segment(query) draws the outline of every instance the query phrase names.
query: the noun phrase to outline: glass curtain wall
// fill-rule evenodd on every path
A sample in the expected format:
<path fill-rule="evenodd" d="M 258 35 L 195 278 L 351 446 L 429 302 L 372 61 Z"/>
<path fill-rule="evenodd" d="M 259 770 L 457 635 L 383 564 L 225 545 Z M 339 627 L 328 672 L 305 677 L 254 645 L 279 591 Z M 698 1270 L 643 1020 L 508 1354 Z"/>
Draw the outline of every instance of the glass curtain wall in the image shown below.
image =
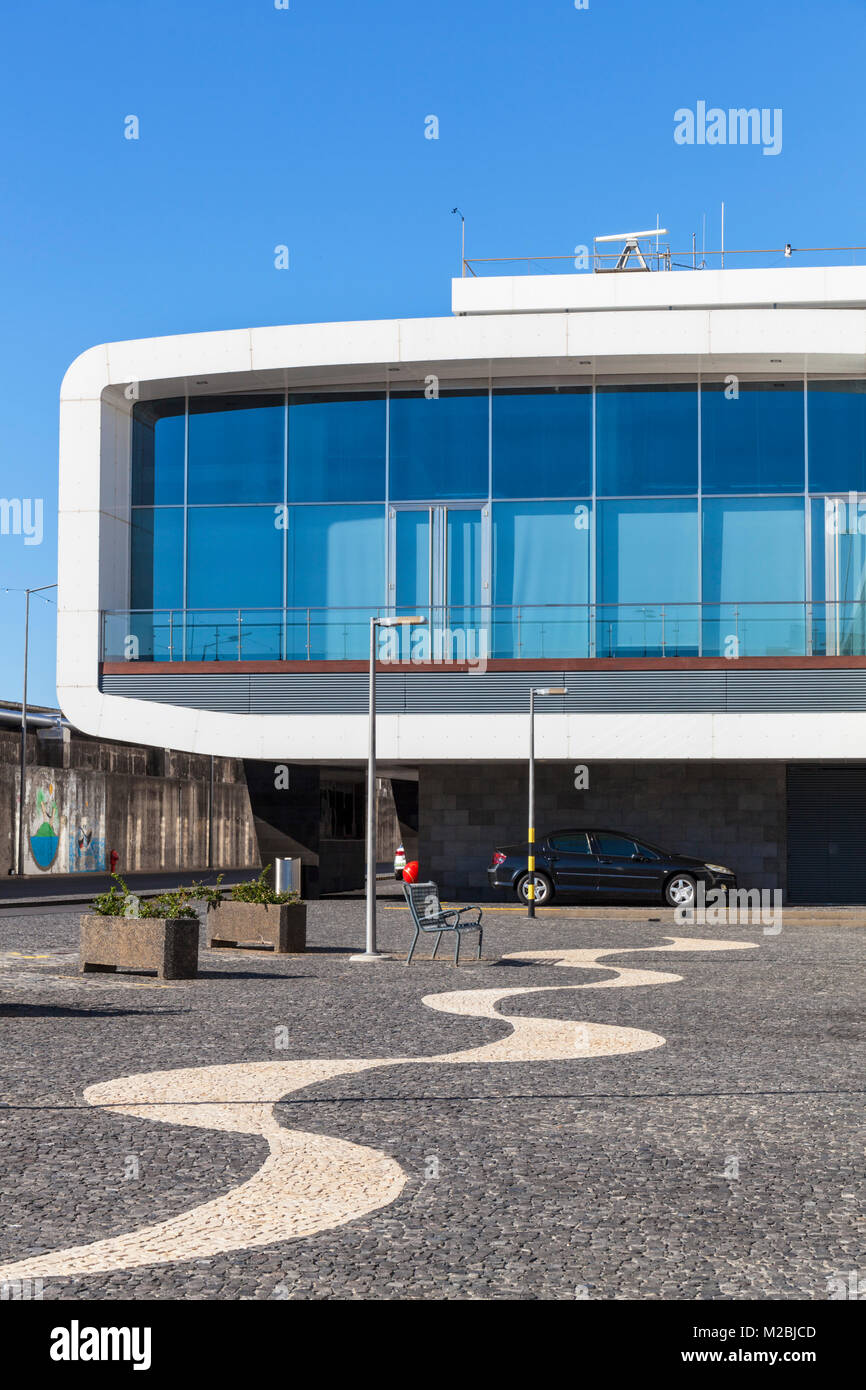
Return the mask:
<path fill-rule="evenodd" d="M 866 644 L 866 382 L 849 380 L 739 381 L 731 376 L 659 382 L 602 381 L 592 386 L 517 385 L 417 391 L 239 395 L 135 403 L 132 438 L 131 606 L 142 613 L 119 624 L 136 638 L 140 657 L 197 660 L 366 658 L 370 613 L 418 609 L 446 627 L 484 628 L 490 656 L 526 658 L 860 654 Z"/>

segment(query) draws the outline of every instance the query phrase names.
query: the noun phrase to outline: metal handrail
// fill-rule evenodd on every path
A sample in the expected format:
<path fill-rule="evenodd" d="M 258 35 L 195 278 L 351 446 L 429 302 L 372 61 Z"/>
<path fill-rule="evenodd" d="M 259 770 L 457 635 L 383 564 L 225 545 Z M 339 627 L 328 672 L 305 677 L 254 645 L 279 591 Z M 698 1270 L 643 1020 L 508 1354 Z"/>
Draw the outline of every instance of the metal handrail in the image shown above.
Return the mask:
<path fill-rule="evenodd" d="M 809 600 L 695 601 L 652 603 L 453 604 L 430 611 L 430 641 L 462 639 L 465 651 L 473 639 L 479 648 L 482 633 L 487 656 L 504 658 L 637 655 L 703 655 L 733 637 L 738 653 L 811 655 L 816 648 L 830 654 L 866 654 L 866 600 Z M 395 612 L 395 608 L 348 605 L 339 607 L 303 607 L 104 610 L 100 630 L 102 661 L 148 659 L 161 662 L 269 659 L 293 660 L 354 659 L 358 635 L 367 632 L 370 617 Z M 142 659 L 138 645 L 130 647 L 130 637 L 144 643 L 153 655 Z M 179 625 L 184 637 L 179 652 L 174 634 Z M 119 636 L 111 626 L 121 620 Z M 712 630 L 725 624 L 724 634 Z M 752 652 L 743 650 L 750 639 Z"/>
<path fill-rule="evenodd" d="M 736 604 L 742 607 L 765 607 L 851 606 L 866 609 L 866 599 L 814 599 L 782 600 L 644 600 L 632 603 L 594 602 L 553 602 L 535 603 L 523 601 L 519 604 L 496 603 L 484 600 L 443 605 L 447 611 L 485 611 L 500 608 L 516 612 L 520 609 L 544 609 L 559 608 L 588 610 L 592 608 L 617 608 L 640 611 L 648 608 L 669 609 L 722 607 L 733 609 Z M 234 622 L 240 614 L 263 613 L 278 615 L 285 613 L 339 613 L 356 612 L 367 615 L 404 608 L 413 612 L 418 611 L 418 605 L 356 605 L 352 604 L 284 606 L 279 604 L 266 606 L 215 606 L 184 609 L 180 606 L 142 609 L 124 608 L 102 610 L 102 617 L 167 614 L 182 614 L 185 618 L 207 613 L 231 614 Z"/>
<path fill-rule="evenodd" d="M 648 236 L 642 249 L 644 257 L 661 260 L 676 269 L 695 269 L 707 267 L 698 263 L 697 257 L 703 263 L 713 258 L 719 258 L 720 262 L 731 256 L 780 256 L 790 259 L 794 256 L 815 255 L 845 255 L 866 252 L 866 246 L 753 248 L 736 250 L 726 248 L 721 251 L 697 250 L 694 246 L 683 252 L 671 251 L 666 247 L 657 251 L 651 246 L 652 236 Z M 526 265 L 529 274 L 533 263 L 575 261 L 575 251 L 567 254 L 536 256 L 475 257 L 464 258 L 463 269 L 479 279 L 478 272 L 474 267 L 499 264 Z M 599 263 L 617 261 L 620 252 L 603 252 L 590 251 L 587 244 L 585 251 L 594 271 Z M 689 264 L 680 264 L 679 257 L 688 258 Z"/>

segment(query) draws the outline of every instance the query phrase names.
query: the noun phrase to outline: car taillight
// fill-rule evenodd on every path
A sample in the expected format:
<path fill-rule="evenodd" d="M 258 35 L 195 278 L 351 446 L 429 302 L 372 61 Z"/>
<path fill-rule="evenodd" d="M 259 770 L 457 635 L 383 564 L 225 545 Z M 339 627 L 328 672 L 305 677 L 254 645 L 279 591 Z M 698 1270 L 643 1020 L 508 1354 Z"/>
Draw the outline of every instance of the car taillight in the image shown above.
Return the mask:
<path fill-rule="evenodd" d="M 494 851 L 492 862 L 492 867 L 497 867 L 501 864 L 504 863 L 507 857 L 502 851 Z"/>

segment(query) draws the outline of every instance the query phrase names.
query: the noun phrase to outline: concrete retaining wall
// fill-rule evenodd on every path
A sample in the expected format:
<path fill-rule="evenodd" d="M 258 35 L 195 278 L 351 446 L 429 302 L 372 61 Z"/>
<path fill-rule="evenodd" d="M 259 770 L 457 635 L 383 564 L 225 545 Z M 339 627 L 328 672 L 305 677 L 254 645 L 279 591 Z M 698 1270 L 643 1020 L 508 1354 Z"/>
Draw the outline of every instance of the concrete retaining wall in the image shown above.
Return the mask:
<path fill-rule="evenodd" d="M 76 738 L 50 744 L 32 734 L 29 739 L 25 811 L 25 872 L 30 875 L 106 870 L 111 849 L 118 850 L 120 871 L 204 867 L 208 859 L 210 761 L 207 757 Z M 256 867 L 260 861 L 243 766 L 239 760 L 216 759 L 214 770 L 213 863 L 219 868 Z M 18 736 L 12 732 L 0 732 L 0 872 L 7 873 L 16 860 L 18 797 Z"/>

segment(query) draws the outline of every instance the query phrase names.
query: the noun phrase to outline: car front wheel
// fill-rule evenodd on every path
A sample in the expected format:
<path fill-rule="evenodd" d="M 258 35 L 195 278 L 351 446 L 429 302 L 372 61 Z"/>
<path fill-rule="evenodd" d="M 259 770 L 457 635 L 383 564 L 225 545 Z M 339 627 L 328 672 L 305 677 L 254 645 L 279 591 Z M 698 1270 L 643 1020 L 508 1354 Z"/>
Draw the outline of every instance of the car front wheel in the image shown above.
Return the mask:
<path fill-rule="evenodd" d="M 675 908 L 682 907 L 689 907 L 694 905 L 696 888 L 696 881 L 688 874 L 676 874 L 667 883 L 665 889 L 665 898 L 668 905 Z"/>
<path fill-rule="evenodd" d="M 553 887 L 549 878 L 544 874 L 536 871 L 534 875 L 534 883 L 535 887 L 534 900 L 537 906 L 547 905 L 553 897 Z M 527 872 L 519 879 L 516 890 L 519 901 L 528 906 L 530 900 L 529 895 L 530 876 Z"/>

